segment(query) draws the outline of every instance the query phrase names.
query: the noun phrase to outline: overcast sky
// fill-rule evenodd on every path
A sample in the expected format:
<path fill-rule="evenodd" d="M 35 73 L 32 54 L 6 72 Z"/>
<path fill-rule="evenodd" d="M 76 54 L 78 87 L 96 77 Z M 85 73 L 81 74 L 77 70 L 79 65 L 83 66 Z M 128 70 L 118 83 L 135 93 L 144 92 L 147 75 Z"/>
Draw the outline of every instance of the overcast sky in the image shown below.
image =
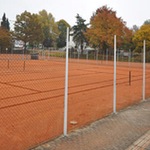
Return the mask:
<path fill-rule="evenodd" d="M 22 13 L 26 10 L 32 13 L 37 13 L 42 10 L 45 9 L 48 13 L 52 13 L 55 19 L 55 21 L 60 21 L 58 20 L 63 19 L 65 20 L 72 26 L 76 24 L 76 20 L 75 15 L 76 17 L 77 13 L 84 19 L 88 22 L 89 22 L 90 18 L 97 8 L 101 7 L 104 5 L 106 5 L 111 8 L 115 11 L 117 12 L 117 16 L 122 18 L 123 20 L 127 22 L 127 27 L 131 27 L 134 25 L 141 26 L 144 22 L 145 20 L 150 19 L 150 0 L 0 0 L 0 20 L 2 17 L 4 12 L 6 13 L 6 17 L 10 20 L 11 26 L 13 22 L 13 20 L 16 20 L 16 15 Z"/>

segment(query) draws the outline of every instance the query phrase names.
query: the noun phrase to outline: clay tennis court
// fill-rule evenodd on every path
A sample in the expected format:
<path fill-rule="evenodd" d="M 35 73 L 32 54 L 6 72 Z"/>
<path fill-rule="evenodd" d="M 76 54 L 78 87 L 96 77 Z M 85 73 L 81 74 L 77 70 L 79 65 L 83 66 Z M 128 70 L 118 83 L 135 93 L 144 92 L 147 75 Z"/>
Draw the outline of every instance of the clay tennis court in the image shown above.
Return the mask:
<path fill-rule="evenodd" d="M 49 60 L 28 60 L 17 59 L 17 56 L 13 56 L 14 59 L 8 59 L 5 54 L 0 61 L 0 136 L 0 149 L 14 150 L 28 149 L 34 146 L 63 134 L 64 99 L 65 71 L 65 60 L 52 58 Z M 82 127 L 90 123 L 106 116 L 113 112 L 113 62 L 107 62 L 87 60 L 79 60 L 69 59 L 69 79 L 68 102 L 68 132 L 74 129 Z M 117 111 L 141 101 L 142 99 L 142 64 L 138 63 L 118 62 L 117 65 Z M 146 98 L 150 97 L 150 64 L 146 64 Z M 131 71 L 131 82 L 129 85 L 129 71 Z M 77 124 L 71 124 L 70 121 L 75 121 Z"/>

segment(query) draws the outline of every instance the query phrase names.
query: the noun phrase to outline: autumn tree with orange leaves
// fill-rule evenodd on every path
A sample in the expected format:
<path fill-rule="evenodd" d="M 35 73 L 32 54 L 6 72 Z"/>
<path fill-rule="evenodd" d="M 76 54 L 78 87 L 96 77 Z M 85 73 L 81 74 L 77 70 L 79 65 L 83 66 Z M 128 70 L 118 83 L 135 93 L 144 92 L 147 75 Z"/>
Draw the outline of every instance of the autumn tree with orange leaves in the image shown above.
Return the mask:
<path fill-rule="evenodd" d="M 96 11 L 91 18 L 90 23 L 90 27 L 87 29 L 86 36 L 88 40 L 90 46 L 100 49 L 106 50 L 107 49 L 113 49 L 114 34 L 115 35 L 117 36 L 117 46 L 123 46 L 124 43 L 127 42 L 131 41 L 132 33 L 126 26 L 126 23 L 121 19 L 123 18 L 119 18 L 116 16 L 116 12 L 106 6 L 104 6 L 102 7 L 97 9 Z"/>

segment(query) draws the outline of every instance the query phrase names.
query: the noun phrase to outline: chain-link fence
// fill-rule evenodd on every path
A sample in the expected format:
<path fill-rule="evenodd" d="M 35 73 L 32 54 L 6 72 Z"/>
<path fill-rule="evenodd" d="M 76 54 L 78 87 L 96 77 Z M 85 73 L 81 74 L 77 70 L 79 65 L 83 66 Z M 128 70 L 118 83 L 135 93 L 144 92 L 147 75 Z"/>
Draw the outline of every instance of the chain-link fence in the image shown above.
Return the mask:
<path fill-rule="evenodd" d="M 30 148 L 41 143 L 62 135 L 64 126 L 64 111 L 65 75 L 66 51 L 58 50 L 42 50 L 32 49 L 34 50 L 22 51 L 17 55 L 15 51 L 8 53 L 0 54 L 0 102 L 1 100 L 0 109 L 0 149 L 21 150 Z M 114 71 L 114 55 L 112 51 L 102 51 L 92 50 L 80 52 L 74 49 L 70 49 L 68 54 L 69 58 L 68 93 L 68 102 L 67 133 L 74 129 L 79 128 L 110 114 L 113 112 L 113 97 L 114 91 L 113 87 Z M 143 53 L 136 53 L 117 51 L 116 95 L 116 107 L 117 111 L 126 107 L 134 104 L 142 100 L 143 74 Z M 148 62 L 148 58 L 150 58 L 150 54 L 146 52 L 146 81 L 145 96 L 146 98 L 150 97 L 150 65 Z"/>
<path fill-rule="evenodd" d="M 54 137 L 58 136 L 63 133 L 63 111 L 64 89 L 64 83 L 65 63 L 64 61 L 58 62 L 57 59 L 50 60 L 46 55 L 44 59 L 41 55 L 19 54 L 0 54 L 0 97 L 1 95 L 0 102 L 1 102 L 0 107 L 0 149 L 10 150 L 17 150 L 26 149 L 34 145 L 38 144 L 47 140 Z"/>

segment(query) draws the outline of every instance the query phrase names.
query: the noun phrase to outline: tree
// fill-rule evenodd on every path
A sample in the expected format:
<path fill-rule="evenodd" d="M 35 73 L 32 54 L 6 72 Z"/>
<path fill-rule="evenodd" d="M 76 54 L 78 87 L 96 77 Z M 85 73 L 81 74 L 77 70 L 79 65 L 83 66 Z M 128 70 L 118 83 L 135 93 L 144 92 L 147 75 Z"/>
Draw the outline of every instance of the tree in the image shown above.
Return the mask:
<path fill-rule="evenodd" d="M 70 35 L 73 35 L 73 40 L 76 44 L 76 46 L 80 46 L 81 50 L 81 55 L 83 52 L 83 43 L 86 42 L 87 42 L 85 35 L 85 34 L 87 27 L 88 24 L 85 24 L 85 21 L 87 20 L 84 20 L 81 16 L 80 17 L 78 13 L 76 17 L 77 21 L 77 25 L 74 25 L 72 28 L 72 32 L 74 32 Z"/>
<path fill-rule="evenodd" d="M 6 17 L 5 13 L 4 13 L 2 18 L 0 30 L 0 50 L 3 52 L 5 52 L 7 47 L 7 49 L 10 49 L 11 47 L 12 43 L 11 40 L 12 42 L 11 37 L 11 33 L 8 31 L 10 30 L 9 23 L 8 19 Z"/>
<path fill-rule="evenodd" d="M 135 49 L 133 42 L 132 43 L 133 34 L 133 30 L 131 29 L 126 28 L 128 27 L 124 27 L 124 33 L 125 33 L 122 37 L 122 43 L 121 41 L 120 49 L 127 50 L 131 49 L 129 50 L 133 51 L 134 47 Z"/>
<path fill-rule="evenodd" d="M 150 24 L 145 24 L 141 26 L 139 30 L 135 33 L 133 37 L 133 41 L 136 46 L 135 51 L 140 52 L 141 52 L 141 51 L 143 48 L 143 41 L 146 40 L 146 49 L 149 50 L 150 50 Z"/>
<path fill-rule="evenodd" d="M 106 6 L 104 6 L 102 7 L 97 9 L 96 11 L 91 18 L 90 22 L 90 26 L 88 30 L 87 28 L 86 36 L 90 45 L 94 46 L 92 47 L 98 47 L 96 48 L 105 50 L 111 48 L 109 49 L 113 49 L 113 40 L 115 34 L 117 37 L 117 45 L 122 46 L 123 42 L 128 40 L 129 37 L 128 36 L 130 32 L 130 30 L 126 27 L 126 23 L 121 19 L 123 18 L 119 18 L 116 16 L 116 12 Z"/>
<path fill-rule="evenodd" d="M 12 41 L 10 32 L 4 28 L 2 27 L 0 27 L 0 51 L 2 52 L 6 52 L 6 48 L 8 49 L 12 48 L 11 47 L 12 42 L 10 41 Z"/>
<path fill-rule="evenodd" d="M 139 30 L 139 27 L 137 25 L 133 25 L 132 29 L 133 33 L 134 33 Z"/>
<path fill-rule="evenodd" d="M 150 24 L 150 19 L 146 20 L 146 22 L 145 20 L 144 25 L 149 24 Z"/>
<path fill-rule="evenodd" d="M 10 25 L 8 19 L 6 17 L 5 13 L 4 13 L 2 18 L 1 27 L 6 28 L 4 29 L 10 30 L 10 26 L 8 25 Z"/>
<path fill-rule="evenodd" d="M 70 26 L 66 21 L 62 19 L 63 20 L 58 21 L 57 24 L 59 32 L 60 33 L 57 39 L 57 46 L 58 48 L 62 48 L 62 47 L 66 46 L 66 31 L 68 26 L 70 29 Z"/>
<path fill-rule="evenodd" d="M 22 15 L 17 15 L 15 24 L 14 25 L 14 30 L 15 28 L 14 34 L 17 40 L 21 40 L 23 41 L 25 46 L 25 51 L 26 49 L 26 44 L 28 43 L 32 45 L 36 45 L 42 41 L 43 41 L 43 34 L 40 22 L 39 23 L 38 16 L 36 14 L 32 14 L 29 12 L 26 11 L 21 14 Z"/>
<path fill-rule="evenodd" d="M 40 22 L 42 26 L 42 31 L 44 36 L 43 45 L 46 47 L 50 47 L 55 45 L 55 42 L 59 34 L 57 24 L 55 21 L 55 20 L 52 14 L 51 13 L 47 13 L 47 11 L 45 10 L 43 10 L 39 12 L 38 17 Z"/>

